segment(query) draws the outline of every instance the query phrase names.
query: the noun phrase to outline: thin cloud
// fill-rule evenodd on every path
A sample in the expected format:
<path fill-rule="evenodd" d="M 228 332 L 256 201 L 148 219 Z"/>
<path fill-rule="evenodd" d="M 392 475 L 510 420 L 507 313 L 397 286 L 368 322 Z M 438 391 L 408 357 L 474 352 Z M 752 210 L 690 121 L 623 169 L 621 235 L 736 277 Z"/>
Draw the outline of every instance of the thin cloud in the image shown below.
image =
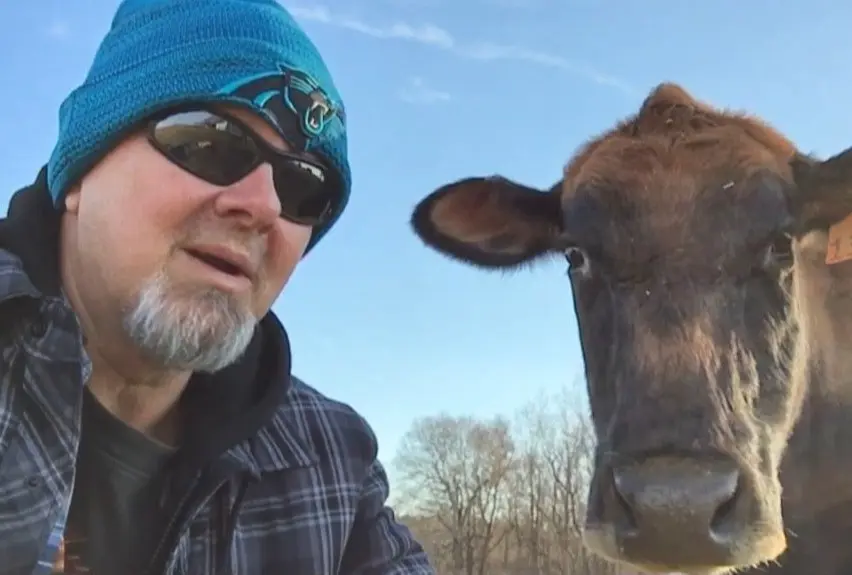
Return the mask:
<path fill-rule="evenodd" d="M 451 49 L 454 44 L 453 38 L 443 29 L 430 25 L 413 26 L 401 22 L 383 27 L 374 26 L 357 19 L 342 17 L 332 14 L 327 8 L 320 6 L 314 7 L 288 7 L 288 9 L 295 18 L 308 21 L 312 21 L 343 28 L 380 39 L 395 39 L 411 41 L 434 46 L 445 49 Z"/>
<path fill-rule="evenodd" d="M 523 9 L 536 8 L 549 0 L 472 0 L 477 4 L 488 8 Z M 454 0 L 383 0 L 384 3 L 395 7 L 408 8 L 434 8 L 452 3 Z"/>
<path fill-rule="evenodd" d="M 631 96 L 638 95 L 638 91 L 626 82 L 616 77 L 600 71 L 589 65 L 549 53 L 540 51 L 526 47 L 485 42 L 470 44 L 460 43 L 449 31 L 429 23 L 417 25 L 401 22 L 385 25 L 372 24 L 362 20 L 334 13 L 324 6 L 305 7 L 301 6 L 287 6 L 295 18 L 305 21 L 311 21 L 345 29 L 380 39 L 408 41 L 448 51 L 466 59 L 485 62 L 502 61 L 516 61 L 559 70 L 574 75 L 584 77 L 594 83 L 615 89 Z"/>
<path fill-rule="evenodd" d="M 479 3 L 497 7 L 506 8 L 528 8 L 531 4 L 530 0 L 483 0 Z"/>
<path fill-rule="evenodd" d="M 54 21 L 46 28 L 45 32 L 48 37 L 55 39 L 62 39 L 67 38 L 70 34 L 70 27 L 67 22 L 58 20 Z"/>
<path fill-rule="evenodd" d="M 403 101 L 413 104 L 430 105 L 451 101 L 451 95 L 447 92 L 435 89 L 427 85 L 423 78 L 419 77 L 412 77 L 406 86 L 399 91 L 399 96 Z"/>
<path fill-rule="evenodd" d="M 559 69 L 572 74 L 583 76 L 597 84 L 609 86 L 632 96 L 637 95 L 638 91 L 627 83 L 614 76 L 603 73 L 590 66 L 555 55 L 518 46 L 487 43 L 481 43 L 464 48 L 463 55 L 472 59 L 486 61 L 513 60 Z"/>

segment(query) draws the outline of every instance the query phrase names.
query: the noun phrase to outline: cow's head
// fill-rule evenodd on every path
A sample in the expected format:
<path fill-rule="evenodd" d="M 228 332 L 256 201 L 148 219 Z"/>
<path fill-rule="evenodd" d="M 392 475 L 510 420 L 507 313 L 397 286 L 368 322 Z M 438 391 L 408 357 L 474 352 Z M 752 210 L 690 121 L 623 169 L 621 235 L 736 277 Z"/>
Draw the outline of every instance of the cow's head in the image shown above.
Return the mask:
<path fill-rule="evenodd" d="M 450 183 L 431 193 L 416 207 L 412 219 L 415 231 L 429 247 L 468 264 L 488 269 L 510 269 L 556 253 L 567 259 L 583 351 L 590 403 L 598 441 L 595 470 L 588 503 L 586 542 L 597 553 L 651 571 L 719 572 L 772 560 L 786 548 L 778 470 L 784 447 L 800 411 L 805 384 L 796 376 L 801 312 L 796 298 L 798 278 L 810 264 L 825 266 L 826 229 L 852 212 L 852 153 L 819 163 L 802 155 L 784 137 L 756 119 L 712 109 L 673 84 L 662 84 L 650 94 L 637 114 L 583 147 L 565 167 L 562 179 L 549 190 L 534 189 L 500 177 L 476 177 Z"/>

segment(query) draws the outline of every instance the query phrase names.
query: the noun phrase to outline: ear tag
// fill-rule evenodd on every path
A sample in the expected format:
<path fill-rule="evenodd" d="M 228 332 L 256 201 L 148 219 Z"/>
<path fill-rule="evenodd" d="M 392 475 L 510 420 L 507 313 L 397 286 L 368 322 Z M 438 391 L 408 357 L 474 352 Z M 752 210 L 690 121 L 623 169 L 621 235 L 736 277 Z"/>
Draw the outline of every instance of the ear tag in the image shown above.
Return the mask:
<path fill-rule="evenodd" d="M 852 213 L 846 218 L 830 227 L 828 231 L 828 247 L 825 262 L 829 265 L 840 263 L 852 259 Z"/>

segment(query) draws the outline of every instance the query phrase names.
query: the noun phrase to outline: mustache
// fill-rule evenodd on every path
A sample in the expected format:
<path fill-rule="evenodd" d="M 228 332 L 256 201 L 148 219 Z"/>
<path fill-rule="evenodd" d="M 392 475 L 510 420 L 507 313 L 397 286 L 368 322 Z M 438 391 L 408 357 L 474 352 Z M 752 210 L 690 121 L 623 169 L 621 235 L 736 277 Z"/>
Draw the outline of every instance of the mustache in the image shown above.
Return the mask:
<path fill-rule="evenodd" d="M 241 234 L 218 232 L 208 231 L 189 234 L 175 244 L 172 251 L 211 251 L 237 264 L 248 275 L 252 277 L 257 276 L 261 272 L 268 248 L 266 238 L 255 234 Z"/>

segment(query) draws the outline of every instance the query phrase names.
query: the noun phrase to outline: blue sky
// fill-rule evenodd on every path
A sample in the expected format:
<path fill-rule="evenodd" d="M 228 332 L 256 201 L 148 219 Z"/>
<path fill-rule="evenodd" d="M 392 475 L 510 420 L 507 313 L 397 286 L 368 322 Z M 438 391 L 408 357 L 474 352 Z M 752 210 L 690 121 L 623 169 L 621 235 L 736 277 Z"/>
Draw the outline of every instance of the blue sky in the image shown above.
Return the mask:
<path fill-rule="evenodd" d="M 444 412 L 486 416 L 511 413 L 540 394 L 577 383 L 582 372 L 569 286 L 560 264 L 510 276 L 480 273 L 449 261 L 422 247 L 407 225 L 412 205 L 437 186 L 463 176 L 498 173 L 543 187 L 555 182 L 566 159 L 580 143 L 636 109 L 649 89 L 663 80 L 677 81 L 702 99 L 760 114 L 795 140 L 804 151 L 827 155 L 852 143 L 849 23 L 852 7 L 824 1 L 717 0 L 711 3 L 674 0 L 350 0 L 324 3 L 285 1 L 323 52 L 348 108 L 354 196 L 342 220 L 301 267 L 275 307 L 291 334 L 296 373 L 323 391 L 352 404 L 370 420 L 381 441 L 380 456 L 388 462 L 413 418 Z M 51 151 L 57 130 L 57 108 L 64 96 L 81 80 L 118 4 L 115 0 L 34 0 L 0 3 L 0 209 L 4 214 L 10 192 L 30 182 Z M 579 386 L 576 401 L 586 402 Z"/>

